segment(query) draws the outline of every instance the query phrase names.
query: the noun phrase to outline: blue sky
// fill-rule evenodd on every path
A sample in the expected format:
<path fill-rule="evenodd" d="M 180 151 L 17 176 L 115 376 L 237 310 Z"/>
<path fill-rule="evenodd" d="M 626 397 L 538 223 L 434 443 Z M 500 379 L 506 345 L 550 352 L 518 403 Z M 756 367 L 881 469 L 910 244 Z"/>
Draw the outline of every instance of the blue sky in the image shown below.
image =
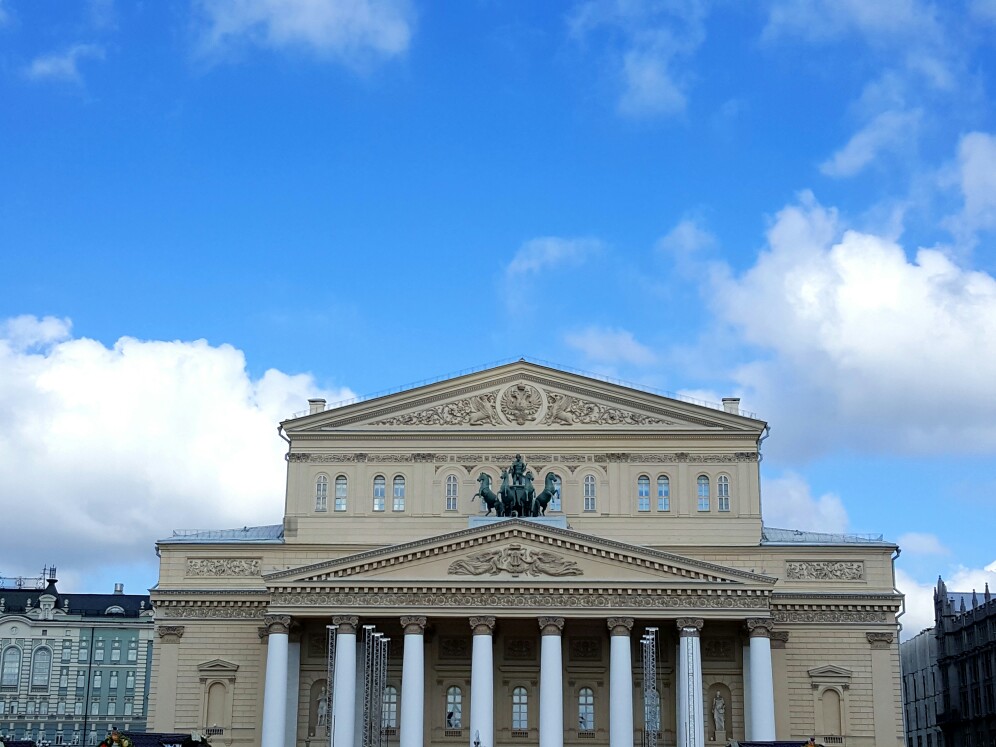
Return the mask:
<path fill-rule="evenodd" d="M 156 581 L 152 540 L 166 529 L 279 522 L 283 463 L 274 425 L 318 394 L 335 401 L 522 355 L 709 400 L 735 395 L 772 426 L 762 471 L 769 525 L 880 533 L 904 547 L 898 566 L 913 632 L 929 622 L 929 587 L 940 572 L 954 589 L 996 581 L 991 517 L 996 506 L 996 112 L 995 0 L 758 0 L 425 3 L 394 0 L 204 0 L 152 3 L 0 1 L 0 465 L 0 503 L 6 521 L 0 575 L 35 573 L 46 563 L 59 564 L 67 586 L 145 588 Z"/>

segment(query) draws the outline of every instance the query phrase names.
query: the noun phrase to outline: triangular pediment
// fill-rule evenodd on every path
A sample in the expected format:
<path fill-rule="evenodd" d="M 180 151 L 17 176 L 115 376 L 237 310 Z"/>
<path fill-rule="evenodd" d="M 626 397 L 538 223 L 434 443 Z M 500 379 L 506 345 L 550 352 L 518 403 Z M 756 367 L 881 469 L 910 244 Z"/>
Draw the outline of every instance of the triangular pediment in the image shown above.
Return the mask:
<path fill-rule="evenodd" d="M 776 579 L 699 560 L 520 519 L 506 519 L 492 524 L 268 574 L 263 577 L 270 589 L 327 586 L 361 583 L 452 585 L 538 583 L 582 585 L 623 585 L 639 587 L 709 588 L 769 590 Z"/>
<path fill-rule="evenodd" d="M 222 659 L 218 658 L 199 664 L 197 668 L 202 675 L 207 674 L 229 674 L 233 675 L 239 670 L 239 665 Z"/>
<path fill-rule="evenodd" d="M 833 679 L 850 679 L 852 672 L 845 668 L 834 665 L 825 665 L 808 670 L 809 676 L 814 679 L 826 680 Z"/>
<path fill-rule="evenodd" d="M 691 431 L 759 433 L 764 424 L 755 419 L 667 396 L 558 370 L 524 361 L 511 364 L 308 415 L 283 423 L 284 430 L 290 435 L 338 431 L 428 429 L 489 431 L 507 429 L 629 430 L 634 428 L 669 431 Z"/>

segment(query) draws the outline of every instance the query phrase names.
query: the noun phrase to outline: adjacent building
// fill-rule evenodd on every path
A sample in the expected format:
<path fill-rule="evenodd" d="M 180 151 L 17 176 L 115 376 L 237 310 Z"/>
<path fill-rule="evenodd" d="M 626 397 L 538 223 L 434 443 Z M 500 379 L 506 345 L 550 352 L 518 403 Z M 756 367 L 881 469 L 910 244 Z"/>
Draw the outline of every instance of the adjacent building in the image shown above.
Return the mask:
<path fill-rule="evenodd" d="M 144 732 L 147 720 L 153 622 L 149 596 L 126 594 L 119 583 L 111 594 L 68 594 L 59 592 L 54 568 L 35 579 L 0 579 L 0 735 L 13 739 L 31 739 L 52 744 L 98 744 L 112 727 Z"/>
<path fill-rule="evenodd" d="M 902 657 L 907 735 L 910 747 L 996 747 L 996 603 L 987 584 L 983 592 L 950 592 L 940 577 L 934 595 L 936 625 L 902 644 Z"/>
<path fill-rule="evenodd" d="M 156 613 L 150 730 L 207 732 L 215 745 L 438 747 L 725 745 L 728 740 L 805 740 L 814 733 L 824 745 L 894 747 L 903 744 L 897 622 L 902 597 L 894 590 L 894 545 L 878 536 L 836 535 L 769 528 L 763 524 L 758 461 L 768 426 L 731 399 L 711 407 L 522 361 L 332 409 L 314 399 L 308 411 L 280 424 L 288 449 L 282 524 L 176 534 L 159 542 L 160 578 L 151 595 Z"/>

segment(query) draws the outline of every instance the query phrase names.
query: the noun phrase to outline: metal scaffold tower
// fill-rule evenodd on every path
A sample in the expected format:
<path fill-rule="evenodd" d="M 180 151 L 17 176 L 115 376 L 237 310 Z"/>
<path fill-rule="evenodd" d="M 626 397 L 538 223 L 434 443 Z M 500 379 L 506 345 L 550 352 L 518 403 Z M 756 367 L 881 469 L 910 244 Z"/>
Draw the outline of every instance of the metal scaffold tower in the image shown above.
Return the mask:
<path fill-rule="evenodd" d="M 660 733 L 660 713 L 661 707 L 660 696 L 657 686 L 657 628 L 648 628 L 641 640 L 643 676 L 644 732 L 644 747 L 657 747 L 658 738 Z"/>

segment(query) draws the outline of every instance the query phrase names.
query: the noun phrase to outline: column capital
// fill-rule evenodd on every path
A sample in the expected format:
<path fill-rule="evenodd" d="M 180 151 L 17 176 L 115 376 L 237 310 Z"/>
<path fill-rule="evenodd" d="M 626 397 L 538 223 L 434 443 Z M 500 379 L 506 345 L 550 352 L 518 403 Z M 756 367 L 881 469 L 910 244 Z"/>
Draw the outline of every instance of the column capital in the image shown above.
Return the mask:
<path fill-rule="evenodd" d="M 356 634 L 358 629 L 359 621 L 358 616 L 333 616 L 332 620 L 332 624 L 337 626 L 337 634 Z"/>
<path fill-rule="evenodd" d="M 405 635 L 411 634 L 414 635 L 423 635 L 427 624 L 427 617 L 423 616 L 401 616 L 400 621 Z"/>
<path fill-rule="evenodd" d="M 773 631 L 770 633 L 771 645 L 770 643 L 772 649 L 785 649 L 789 638 L 789 631 Z"/>
<path fill-rule="evenodd" d="M 179 625 L 161 625 L 156 627 L 156 631 L 160 639 L 161 643 L 178 643 L 184 634 L 185 626 Z"/>
<path fill-rule="evenodd" d="M 492 616 L 481 616 L 479 617 L 473 617 L 469 618 L 469 622 L 473 635 L 492 635 L 496 622 L 496 618 Z"/>
<path fill-rule="evenodd" d="M 562 617 L 539 617 L 538 622 L 542 636 L 551 635 L 557 636 L 561 635 L 562 630 L 565 624 L 565 619 Z"/>
<path fill-rule="evenodd" d="M 634 624 L 634 619 L 629 617 L 612 617 L 607 619 L 607 625 L 610 632 L 610 636 L 629 636 Z"/>
<path fill-rule="evenodd" d="M 872 649 L 889 649 L 894 639 L 894 634 L 890 632 L 866 632 L 866 638 Z"/>
<path fill-rule="evenodd" d="M 266 615 L 264 618 L 264 624 L 267 635 L 272 634 L 289 634 L 292 621 L 291 616 L 287 615 Z"/>
<path fill-rule="evenodd" d="M 704 625 L 704 620 L 701 618 L 692 618 L 684 617 L 676 619 L 676 625 L 679 631 L 680 637 L 698 637 Z"/>
<path fill-rule="evenodd" d="M 769 618 L 747 618 L 745 622 L 748 632 L 750 638 L 761 637 L 766 638 L 770 638 L 773 628 L 773 621 Z"/>

